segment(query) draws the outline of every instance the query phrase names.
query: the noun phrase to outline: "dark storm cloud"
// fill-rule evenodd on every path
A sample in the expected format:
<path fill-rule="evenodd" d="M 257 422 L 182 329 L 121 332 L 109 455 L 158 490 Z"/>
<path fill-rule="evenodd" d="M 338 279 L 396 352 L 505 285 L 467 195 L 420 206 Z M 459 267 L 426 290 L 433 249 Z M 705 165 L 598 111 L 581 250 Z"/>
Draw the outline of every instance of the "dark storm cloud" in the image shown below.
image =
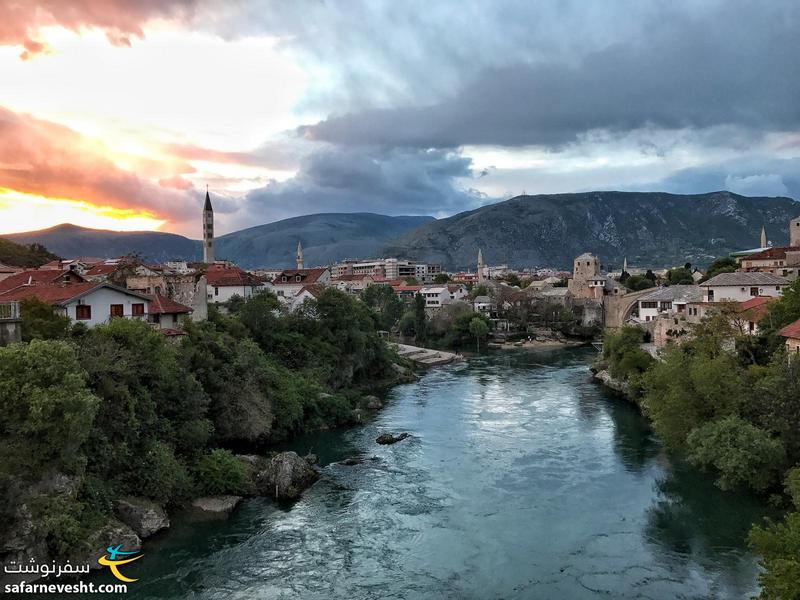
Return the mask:
<path fill-rule="evenodd" d="M 674 193 L 696 193 L 726 189 L 743 195 L 758 196 L 782 196 L 800 199 L 800 158 L 778 159 L 761 156 L 748 156 L 717 164 L 703 165 L 681 170 L 661 180 L 634 186 L 630 189 L 656 189 Z"/>
<path fill-rule="evenodd" d="M 298 174 L 286 182 L 273 182 L 264 188 L 248 193 L 242 212 L 242 219 L 258 218 L 272 220 L 303 214 L 326 212 L 374 212 L 391 215 L 410 214 L 430 214 L 443 211 L 452 212 L 479 205 L 486 198 L 475 192 L 460 190 L 455 184 L 456 178 L 473 177 L 470 159 L 440 150 L 389 150 L 374 148 L 345 149 L 327 148 L 312 154 L 303 161 Z"/>
<path fill-rule="evenodd" d="M 594 130 L 625 132 L 647 127 L 667 129 L 701 129 L 723 125 L 739 126 L 752 131 L 791 130 L 800 127 L 800 3 L 729 3 L 702 17 L 680 14 L 654 27 L 649 36 L 633 41 L 624 41 L 587 55 L 574 66 L 556 62 L 488 67 L 451 97 L 429 105 L 365 110 L 329 118 L 300 130 L 306 137 L 341 144 L 377 144 L 420 147 L 453 147 L 486 144 L 509 146 L 532 145 L 558 146 L 576 139 L 580 134 Z"/>

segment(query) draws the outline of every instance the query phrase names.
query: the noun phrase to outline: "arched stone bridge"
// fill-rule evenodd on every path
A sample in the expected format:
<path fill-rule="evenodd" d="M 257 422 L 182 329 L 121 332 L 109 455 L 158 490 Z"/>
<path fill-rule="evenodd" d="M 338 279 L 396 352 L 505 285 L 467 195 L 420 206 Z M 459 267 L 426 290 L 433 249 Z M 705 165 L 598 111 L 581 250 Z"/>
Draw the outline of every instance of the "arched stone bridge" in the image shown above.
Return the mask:
<path fill-rule="evenodd" d="M 604 326 L 610 328 L 620 328 L 630 316 L 637 304 L 639 298 L 654 291 L 653 287 L 648 289 L 632 292 L 622 295 L 608 295 L 603 297 L 604 319 Z"/>

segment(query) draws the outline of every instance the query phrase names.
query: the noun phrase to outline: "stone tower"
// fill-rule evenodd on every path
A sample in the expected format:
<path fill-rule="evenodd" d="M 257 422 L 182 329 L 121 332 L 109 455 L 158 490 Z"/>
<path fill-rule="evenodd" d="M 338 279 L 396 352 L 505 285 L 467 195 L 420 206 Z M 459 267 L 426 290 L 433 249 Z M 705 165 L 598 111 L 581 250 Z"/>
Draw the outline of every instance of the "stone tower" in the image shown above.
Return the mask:
<path fill-rule="evenodd" d="M 484 263 L 481 249 L 478 250 L 477 267 L 477 277 L 478 283 L 483 283 L 484 279 Z"/>
<path fill-rule="evenodd" d="M 210 264 L 214 262 L 214 224 L 213 209 L 210 200 L 208 189 L 207 190 L 203 212 L 203 262 Z"/>
<path fill-rule="evenodd" d="M 800 216 L 790 221 L 789 230 L 790 246 L 800 246 Z"/>
<path fill-rule="evenodd" d="M 303 249 L 300 241 L 298 241 L 297 249 L 296 254 L 296 268 L 299 270 L 304 268 L 304 260 Z"/>
<path fill-rule="evenodd" d="M 767 238 L 764 225 L 762 225 L 760 240 L 760 247 L 762 248 L 766 248 L 767 246 Z"/>
<path fill-rule="evenodd" d="M 627 258 L 625 256 L 623 264 L 622 272 L 627 272 L 628 270 Z"/>

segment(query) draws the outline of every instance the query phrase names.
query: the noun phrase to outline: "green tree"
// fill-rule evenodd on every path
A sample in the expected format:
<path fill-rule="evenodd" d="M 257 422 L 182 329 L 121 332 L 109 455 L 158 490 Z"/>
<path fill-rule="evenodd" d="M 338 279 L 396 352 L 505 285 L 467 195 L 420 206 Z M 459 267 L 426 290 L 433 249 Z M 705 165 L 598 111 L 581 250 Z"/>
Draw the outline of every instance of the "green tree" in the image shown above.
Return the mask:
<path fill-rule="evenodd" d="M 688 458 L 691 463 L 702 468 L 713 468 L 718 472 L 717 485 L 724 490 L 731 490 L 739 487 L 748 486 L 757 492 L 763 492 L 777 480 L 785 460 L 785 450 L 780 441 L 766 432 L 734 415 L 730 415 L 717 421 L 707 423 L 693 430 L 687 437 Z"/>
<path fill-rule="evenodd" d="M 215 449 L 200 458 L 193 471 L 194 476 L 199 492 L 204 495 L 241 494 L 245 492 L 247 487 L 244 465 L 230 451 L 222 449 Z"/>
<path fill-rule="evenodd" d="M 420 285 L 418 280 L 414 277 L 407 277 L 404 281 L 406 285 L 411 286 L 416 286 Z"/>
<path fill-rule="evenodd" d="M 489 328 L 483 319 L 474 316 L 469 323 L 469 331 L 474 337 L 476 341 L 477 350 L 480 351 L 480 340 L 487 337 L 489 330 Z"/>
<path fill-rule="evenodd" d="M 425 299 L 420 293 L 417 293 L 414 298 L 414 316 L 415 322 L 414 326 L 415 334 L 415 338 L 418 343 L 424 344 L 427 338 L 427 319 L 425 309 L 426 304 Z"/>
<path fill-rule="evenodd" d="M 630 291 L 637 291 L 650 288 L 655 286 L 654 280 L 645 276 L 637 275 L 627 277 L 623 283 Z"/>
<path fill-rule="evenodd" d="M 631 326 L 625 326 L 615 332 L 611 330 L 605 333 L 603 345 L 603 354 L 609 365 L 609 372 L 613 377 L 627 381 L 642 375 L 652 364 L 654 360 L 650 354 L 641 349 L 641 345 L 644 341 L 646 333 L 642 328 Z"/>
<path fill-rule="evenodd" d="M 643 376 L 644 394 L 642 404 L 653 423 L 654 428 L 666 445 L 672 449 L 682 450 L 686 448 L 687 437 L 695 428 L 714 420 L 738 414 L 748 396 L 743 369 L 732 351 L 724 349 L 724 336 L 707 332 L 715 330 L 713 323 L 707 323 L 696 338 L 679 346 L 669 346 L 662 352 L 662 360 L 655 362 Z"/>
<path fill-rule="evenodd" d="M 50 252 L 43 245 L 34 243 L 29 245 L 18 244 L 6 239 L 0 238 L 0 263 L 21 267 L 30 268 L 35 268 L 60 257 Z"/>
<path fill-rule="evenodd" d="M 514 273 L 506 275 L 505 279 L 506 283 L 511 286 L 521 287 L 521 282 L 519 276 Z"/>
<path fill-rule="evenodd" d="M 786 490 L 791 497 L 796 510 L 788 513 L 782 522 L 777 522 L 767 519 L 763 526 L 753 525 L 749 537 L 750 544 L 762 557 L 760 563 L 762 571 L 759 575 L 761 590 L 760 598 L 764 600 L 800 600 L 800 465 L 789 471 L 785 480 Z"/>
<path fill-rule="evenodd" d="M 392 329 L 400 318 L 403 308 L 402 303 L 392 288 L 387 285 L 377 285 L 373 284 L 366 287 L 361 294 L 361 300 L 374 312 L 376 325 L 379 329 L 388 331 Z"/>
<path fill-rule="evenodd" d="M 68 342 L 34 340 L 28 344 L 16 344 L 0 349 L 0 473 L 6 475 L 14 474 L 35 477 L 47 467 L 73 472 L 79 469 L 79 450 L 90 432 L 100 401 L 87 387 L 86 376 L 73 347 Z"/>
<path fill-rule="evenodd" d="M 795 280 L 792 284 L 785 288 L 779 298 L 769 303 L 767 315 L 759 322 L 759 327 L 764 329 L 766 333 L 774 333 L 781 328 L 799 319 L 800 319 L 800 278 Z"/>
<path fill-rule="evenodd" d="M 737 271 L 738 265 L 737 260 L 729 256 L 719 258 L 712 262 L 707 271 L 704 278 L 702 278 L 701 282 L 706 281 L 721 273 L 728 273 Z"/>
<path fill-rule="evenodd" d="M 694 281 L 691 270 L 689 268 L 684 267 L 678 268 L 671 269 L 667 272 L 666 281 L 666 285 L 693 285 Z"/>
<path fill-rule="evenodd" d="M 448 284 L 451 280 L 449 275 L 445 273 L 438 273 L 434 278 L 434 283 L 438 285 Z"/>
<path fill-rule="evenodd" d="M 35 339 L 63 339 L 68 336 L 70 328 L 70 321 L 68 317 L 56 314 L 51 305 L 35 297 L 31 297 L 21 300 L 20 305 L 22 324 L 22 341 L 29 341 Z"/>

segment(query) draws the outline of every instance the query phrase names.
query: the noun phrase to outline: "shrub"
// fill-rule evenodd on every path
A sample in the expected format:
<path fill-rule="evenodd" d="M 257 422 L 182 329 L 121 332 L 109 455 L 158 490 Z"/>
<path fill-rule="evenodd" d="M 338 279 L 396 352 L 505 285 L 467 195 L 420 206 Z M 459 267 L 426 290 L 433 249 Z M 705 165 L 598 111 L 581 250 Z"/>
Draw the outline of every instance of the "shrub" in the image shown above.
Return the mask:
<path fill-rule="evenodd" d="M 244 465 L 230 452 L 223 449 L 214 449 L 200 459 L 194 469 L 194 476 L 199 493 L 204 495 L 241 494 L 246 490 L 246 479 Z"/>

